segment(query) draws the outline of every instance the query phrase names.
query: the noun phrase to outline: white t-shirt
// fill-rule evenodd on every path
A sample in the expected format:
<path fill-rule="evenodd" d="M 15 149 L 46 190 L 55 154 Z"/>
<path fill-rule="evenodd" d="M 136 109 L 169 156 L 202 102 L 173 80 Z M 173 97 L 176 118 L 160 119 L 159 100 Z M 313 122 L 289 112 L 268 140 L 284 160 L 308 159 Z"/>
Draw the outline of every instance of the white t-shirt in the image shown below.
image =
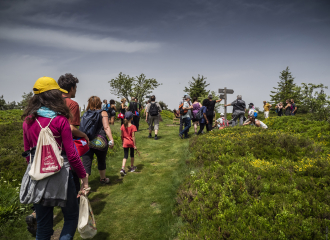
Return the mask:
<path fill-rule="evenodd" d="M 259 120 L 260 123 L 260 127 L 265 129 L 269 128 L 268 127 L 266 124 Z"/>

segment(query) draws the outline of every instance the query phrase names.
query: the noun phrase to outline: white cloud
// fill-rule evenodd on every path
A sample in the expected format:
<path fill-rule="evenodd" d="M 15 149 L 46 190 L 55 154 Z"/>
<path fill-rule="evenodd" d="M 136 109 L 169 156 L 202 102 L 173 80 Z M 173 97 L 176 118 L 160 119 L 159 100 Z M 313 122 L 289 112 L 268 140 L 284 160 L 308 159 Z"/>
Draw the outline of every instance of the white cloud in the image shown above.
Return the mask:
<path fill-rule="evenodd" d="M 128 53 L 139 52 L 147 52 L 156 50 L 161 47 L 161 43 L 149 42 L 145 42 L 121 40 L 109 37 L 102 37 L 94 35 L 71 33 L 46 29 L 27 28 L 17 27 L 19 28 L 0 27 L 0 39 L 19 42 L 23 43 L 27 43 L 56 48 L 63 49 L 68 49 L 86 52 L 124 52 Z"/>

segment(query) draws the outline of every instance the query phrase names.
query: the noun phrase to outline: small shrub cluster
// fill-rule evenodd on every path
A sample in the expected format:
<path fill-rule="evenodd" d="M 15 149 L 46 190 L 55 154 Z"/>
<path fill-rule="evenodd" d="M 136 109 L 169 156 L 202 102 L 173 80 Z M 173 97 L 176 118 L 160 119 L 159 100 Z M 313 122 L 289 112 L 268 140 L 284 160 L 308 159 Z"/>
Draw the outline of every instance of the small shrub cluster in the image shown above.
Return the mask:
<path fill-rule="evenodd" d="M 161 115 L 162 118 L 164 119 L 168 119 L 172 120 L 174 117 L 174 113 L 170 111 L 166 110 L 162 110 Z"/>
<path fill-rule="evenodd" d="M 12 110 L 0 110 L 0 124 L 9 124 L 13 122 L 20 122 L 21 120 L 21 116 L 23 113 L 23 111 L 18 109 L 14 109 Z"/>
<path fill-rule="evenodd" d="M 179 239 L 326 239 L 326 233 L 330 225 L 330 156 L 327 145 L 320 141 L 307 138 L 303 135 L 290 132 L 286 133 L 281 130 L 265 130 L 252 127 L 237 127 L 213 132 L 193 139 L 190 145 L 190 149 L 194 156 L 191 160 L 192 164 L 203 167 L 196 173 L 192 171 L 178 191 L 178 212 L 186 222 L 179 235 Z"/>

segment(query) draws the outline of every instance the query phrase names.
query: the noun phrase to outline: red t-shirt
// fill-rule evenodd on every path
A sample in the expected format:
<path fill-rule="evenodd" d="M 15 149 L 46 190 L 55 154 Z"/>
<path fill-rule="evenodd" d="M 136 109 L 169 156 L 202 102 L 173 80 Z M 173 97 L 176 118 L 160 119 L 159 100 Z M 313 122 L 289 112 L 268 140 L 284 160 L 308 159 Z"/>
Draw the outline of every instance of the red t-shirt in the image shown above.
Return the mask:
<path fill-rule="evenodd" d="M 134 144 L 133 139 L 132 137 L 134 131 L 135 133 L 137 130 L 136 126 L 135 125 L 131 125 L 130 127 L 125 128 L 124 123 L 121 127 L 121 136 L 123 143 L 123 147 L 126 148 L 134 148 Z"/>
<path fill-rule="evenodd" d="M 69 119 L 69 121 L 70 125 L 79 126 L 80 126 L 80 112 L 78 103 L 74 101 L 69 98 L 65 98 L 66 102 L 66 104 L 69 108 L 72 115 L 72 119 Z"/>

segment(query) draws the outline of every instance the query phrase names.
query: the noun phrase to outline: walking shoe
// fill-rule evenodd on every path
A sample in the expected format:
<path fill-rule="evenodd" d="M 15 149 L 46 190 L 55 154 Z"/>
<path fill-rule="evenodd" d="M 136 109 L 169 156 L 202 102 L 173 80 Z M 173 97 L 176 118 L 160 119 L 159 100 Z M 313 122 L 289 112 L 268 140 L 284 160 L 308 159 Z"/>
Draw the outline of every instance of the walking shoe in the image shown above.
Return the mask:
<path fill-rule="evenodd" d="M 120 172 L 121 176 L 125 176 L 126 174 L 125 170 L 123 169 L 121 169 Z"/>
<path fill-rule="evenodd" d="M 152 138 L 151 134 L 150 136 L 149 134 L 148 138 Z"/>
<path fill-rule="evenodd" d="M 132 168 L 131 166 L 129 172 L 135 172 L 137 168 L 138 167 L 134 166 Z"/>
<path fill-rule="evenodd" d="M 105 184 L 106 184 L 110 183 L 110 179 L 108 178 L 103 178 L 105 179 L 100 179 L 100 183 Z"/>
<path fill-rule="evenodd" d="M 25 220 L 28 226 L 27 229 L 34 237 L 36 235 L 37 227 L 36 214 L 35 210 L 33 213 L 27 216 Z"/>
<path fill-rule="evenodd" d="M 158 137 L 156 136 L 153 138 L 156 140 L 158 140 Z"/>
<path fill-rule="evenodd" d="M 183 135 L 179 134 L 179 136 L 182 140 L 183 139 Z"/>

